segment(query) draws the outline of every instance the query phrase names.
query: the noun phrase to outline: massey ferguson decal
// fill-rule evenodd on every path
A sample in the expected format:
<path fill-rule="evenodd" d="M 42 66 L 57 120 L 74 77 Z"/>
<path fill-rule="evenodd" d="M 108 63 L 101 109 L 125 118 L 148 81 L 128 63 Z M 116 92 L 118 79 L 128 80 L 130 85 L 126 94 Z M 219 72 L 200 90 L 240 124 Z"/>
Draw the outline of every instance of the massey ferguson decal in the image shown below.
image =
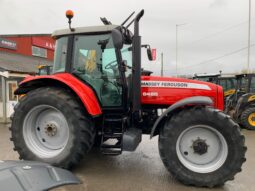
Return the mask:
<path fill-rule="evenodd" d="M 169 81 L 142 81 L 141 84 L 142 87 L 151 87 L 168 88 L 181 88 L 194 89 L 211 90 L 211 89 L 208 85 L 195 83 L 185 82 Z"/>

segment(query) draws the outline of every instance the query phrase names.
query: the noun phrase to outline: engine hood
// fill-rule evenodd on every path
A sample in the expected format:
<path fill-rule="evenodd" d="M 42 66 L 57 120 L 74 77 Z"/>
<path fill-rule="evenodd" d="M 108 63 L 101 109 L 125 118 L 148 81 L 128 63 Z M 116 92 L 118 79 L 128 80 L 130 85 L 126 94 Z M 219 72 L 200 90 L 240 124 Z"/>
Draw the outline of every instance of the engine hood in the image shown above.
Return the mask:
<path fill-rule="evenodd" d="M 222 106 L 218 107 L 218 99 L 223 99 L 223 95 L 222 87 L 212 83 L 195 80 L 180 78 L 169 77 L 149 76 L 142 76 L 141 81 L 141 96 L 142 104 L 159 105 L 171 105 L 182 99 L 189 97 L 196 96 L 206 96 L 211 98 L 214 102 L 215 107 L 222 109 Z M 218 94 L 222 94 L 222 96 L 220 95 Z"/>

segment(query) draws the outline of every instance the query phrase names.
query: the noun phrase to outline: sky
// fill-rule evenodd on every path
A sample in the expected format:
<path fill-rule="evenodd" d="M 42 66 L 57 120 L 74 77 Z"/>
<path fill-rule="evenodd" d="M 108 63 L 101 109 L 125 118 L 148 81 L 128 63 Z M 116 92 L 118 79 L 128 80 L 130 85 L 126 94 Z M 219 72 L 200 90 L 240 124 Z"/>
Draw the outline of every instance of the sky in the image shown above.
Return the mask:
<path fill-rule="evenodd" d="M 248 16 L 249 0 L 159 0 L 155 1 L 141 0 L 130 0 L 126 1 L 120 0 L 95 0 L 91 1 L 85 0 L 9 0 L 0 0 L 0 11 L 1 15 L 0 20 L 0 34 L 18 34 L 51 33 L 57 29 L 68 28 L 67 21 L 65 17 L 65 11 L 69 9 L 73 10 L 75 14 L 72 25 L 75 27 L 97 25 L 101 25 L 100 17 L 105 17 L 115 24 L 120 24 L 133 11 L 139 12 L 139 10 L 144 9 L 145 13 L 140 23 L 142 40 L 143 44 L 150 44 L 152 48 L 156 48 L 157 52 L 157 61 L 149 62 L 146 56 L 146 51 L 143 50 L 142 63 L 143 68 L 150 70 L 159 76 L 161 65 L 161 53 L 163 53 L 164 73 L 165 76 L 184 75 L 191 75 L 195 73 L 216 73 L 221 70 L 224 73 L 235 73 L 247 69 L 248 25 Z M 251 45 L 250 70 L 255 70 L 255 40 L 254 36 L 255 32 L 255 0 L 251 0 L 252 5 L 251 33 Z M 178 25 L 178 51 L 177 74 L 176 72 L 176 25 Z"/>

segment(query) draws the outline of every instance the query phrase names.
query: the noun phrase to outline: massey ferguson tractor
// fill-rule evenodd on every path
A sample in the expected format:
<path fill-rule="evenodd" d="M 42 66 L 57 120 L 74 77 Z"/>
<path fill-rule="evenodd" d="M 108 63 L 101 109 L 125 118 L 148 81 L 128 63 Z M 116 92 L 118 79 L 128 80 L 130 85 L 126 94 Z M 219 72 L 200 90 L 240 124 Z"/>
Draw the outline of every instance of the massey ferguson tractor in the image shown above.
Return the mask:
<path fill-rule="evenodd" d="M 40 161 L 68 169 L 78 164 L 81 159 L 87 156 L 92 146 L 98 146 L 104 155 L 118 155 L 125 151 L 135 151 L 142 139 L 142 134 L 149 134 L 151 138 L 158 136 L 158 144 L 160 156 L 165 166 L 175 178 L 185 184 L 201 187 L 213 187 L 222 185 L 229 180 L 233 180 L 236 173 L 240 172 L 245 158 L 246 148 L 244 142 L 244 136 L 240 134 L 239 126 L 227 115 L 221 111 L 224 107 L 222 87 L 211 83 L 187 79 L 142 75 L 141 64 L 141 54 L 142 48 L 146 48 L 149 59 L 152 59 L 151 52 L 149 46 L 141 44 L 141 37 L 139 33 L 139 22 L 145 12 L 141 10 L 128 25 L 127 23 L 134 13 L 133 13 L 120 25 L 114 25 L 105 18 L 100 18 L 105 25 L 100 26 L 72 28 L 71 23 L 72 11 L 67 11 L 66 15 L 69 20 L 69 29 L 55 31 L 52 36 L 56 39 L 55 59 L 52 74 L 50 75 L 28 77 L 19 84 L 19 88 L 15 91 L 15 95 L 23 95 L 16 107 L 12 120 L 11 132 L 15 150 L 19 153 L 20 159 Z M 129 28 L 133 23 L 134 27 L 133 33 Z"/>

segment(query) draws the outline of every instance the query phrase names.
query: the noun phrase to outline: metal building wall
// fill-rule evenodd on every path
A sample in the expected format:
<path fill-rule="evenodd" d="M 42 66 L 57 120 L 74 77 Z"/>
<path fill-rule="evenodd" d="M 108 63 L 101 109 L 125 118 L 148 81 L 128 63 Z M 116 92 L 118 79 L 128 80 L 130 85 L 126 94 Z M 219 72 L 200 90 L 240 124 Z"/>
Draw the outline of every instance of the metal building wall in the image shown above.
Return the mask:
<path fill-rule="evenodd" d="M 23 35 L 17 36 L 10 36 L 0 35 L 0 37 L 13 41 L 15 41 L 17 45 L 17 49 L 15 50 L 11 49 L 3 48 L 0 47 L 0 51 L 3 51 L 11 53 L 20 54 L 27 56 L 32 56 L 33 37 L 41 39 L 42 41 L 46 41 L 51 43 L 55 43 L 55 40 L 50 37 L 52 36 L 37 36 L 39 35 L 33 36 L 34 35 L 28 36 L 21 36 Z M 54 59 L 54 49 L 47 49 L 46 47 L 47 51 L 47 59 L 52 60 Z M 45 47 L 40 47 L 42 48 L 44 48 Z M 34 45 L 36 46 L 38 45 Z M 39 47 L 41 46 L 38 46 Z"/>

